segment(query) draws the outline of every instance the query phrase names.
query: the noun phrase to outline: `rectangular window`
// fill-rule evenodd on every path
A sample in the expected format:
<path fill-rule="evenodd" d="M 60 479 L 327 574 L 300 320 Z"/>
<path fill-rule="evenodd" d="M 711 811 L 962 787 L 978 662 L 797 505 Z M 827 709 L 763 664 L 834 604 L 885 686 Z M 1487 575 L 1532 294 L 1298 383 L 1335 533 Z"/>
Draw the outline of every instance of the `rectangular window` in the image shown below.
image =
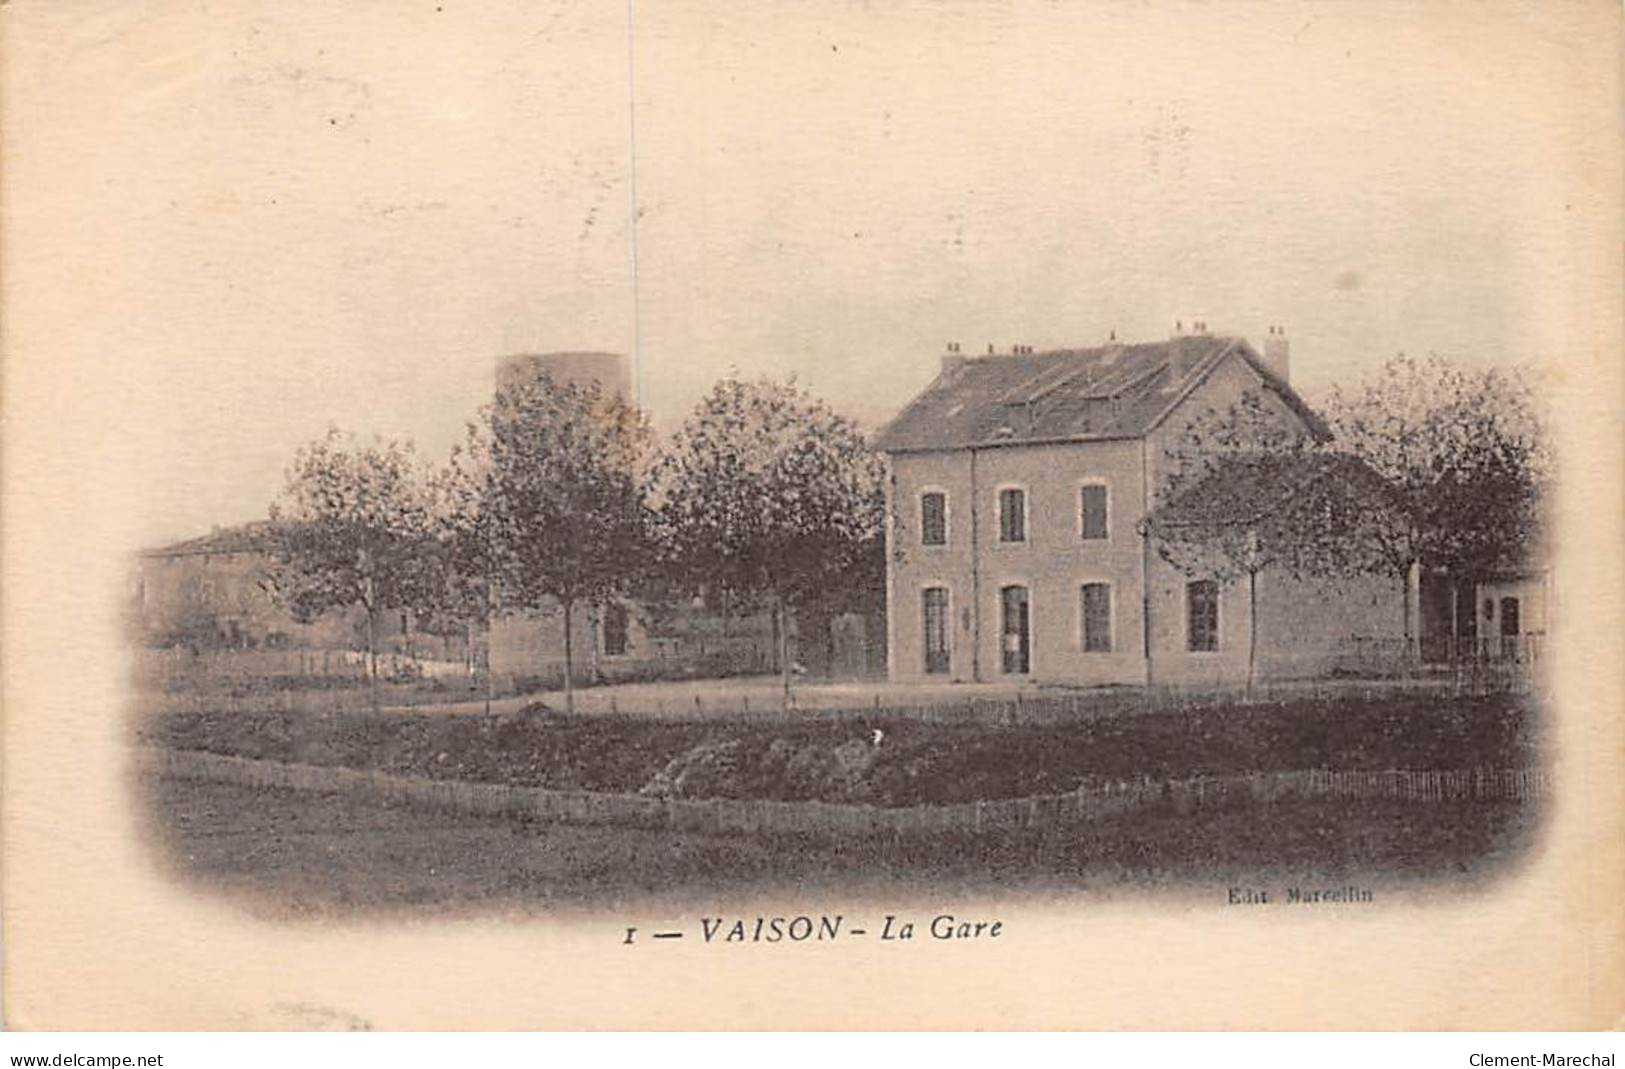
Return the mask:
<path fill-rule="evenodd" d="M 1187 650 L 1194 652 L 1212 652 L 1218 649 L 1218 586 L 1214 580 L 1201 580 L 1188 583 L 1186 589 L 1187 613 Z"/>
<path fill-rule="evenodd" d="M 629 615 L 625 606 L 619 603 L 611 602 L 605 606 L 602 627 L 602 641 L 603 653 L 608 656 L 620 656 L 626 653 L 628 646 Z"/>
<path fill-rule="evenodd" d="M 1105 540 L 1108 536 L 1107 488 L 1103 485 L 1084 485 L 1081 490 L 1080 511 L 1081 532 L 1083 540 Z"/>
<path fill-rule="evenodd" d="M 1000 541 L 1007 543 L 1018 543 L 1026 541 L 1025 492 L 1017 487 L 999 490 L 1000 534 Z"/>
<path fill-rule="evenodd" d="M 929 492 L 922 495 L 920 501 L 921 525 L 921 542 L 925 545 L 939 546 L 946 544 L 946 495 L 940 492 Z"/>
<path fill-rule="evenodd" d="M 934 587 L 923 590 L 922 604 L 925 670 L 928 674 L 948 673 L 950 661 L 948 639 L 948 591 L 944 588 Z"/>
<path fill-rule="evenodd" d="M 1081 587 L 1082 644 L 1085 652 L 1110 652 L 1112 648 L 1111 625 L 1111 596 L 1110 585 L 1106 583 L 1089 583 Z"/>

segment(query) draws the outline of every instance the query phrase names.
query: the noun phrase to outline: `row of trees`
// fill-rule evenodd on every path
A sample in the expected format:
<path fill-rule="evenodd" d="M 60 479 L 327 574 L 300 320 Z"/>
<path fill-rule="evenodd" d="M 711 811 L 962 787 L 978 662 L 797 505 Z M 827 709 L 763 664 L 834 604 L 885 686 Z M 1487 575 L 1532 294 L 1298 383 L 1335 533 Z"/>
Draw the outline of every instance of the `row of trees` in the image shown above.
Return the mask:
<path fill-rule="evenodd" d="M 371 676 L 376 679 L 376 622 L 381 612 L 404 610 L 429 631 L 472 634 L 500 612 L 563 614 L 565 702 L 574 707 L 573 619 L 582 608 L 632 594 L 668 601 L 708 590 L 739 608 L 773 612 L 787 701 L 789 692 L 788 616 L 834 605 L 881 581 L 884 467 L 855 426 L 792 382 L 720 380 L 668 442 L 657 443 L 645 416 L 617 394 L 541 376 L 503 388 L 443 465 L 427 465 L 406 443 L 359 442 L 336 431 L 298 452 L 271 518 L 280 561 L 279 588 L 296 616 L 307 620 L 334 608 L 359 607 L 366 615 Z M 1171 454 L 1148 528 L 1163 556 L 1189 575 L 1244 582 L 1255 600 L 1259 573 L 1272 568 L 1303 576 L 1391 575 L 1405 591 L 1405 634 L 1410 647 L 1410 575 L 1420 565 L 1468 580 L 1527 556 L 1539 531 L 1539 503 L 1551 466 L 1533 392 L 1521 375 L 1497 370 L 1467 372 L 1435 356 L 1419 361 L 1401 356 L 1352 391 L 1335 390 L 1324 402 L 1328 428 L 1285 417 L 1275 395 L 1248 394 L 1228 410 L 1193 419 Z"/>
<path fill-rule="evenodd" d="M 1322 404 L 1328 426 L 1314 429 L 1283 415 L 1281 405 L 1269 395 L 1249 393 L 1229 409 L 1196 417 L 1169 454 L 1170 470 L 1148 522 L 1162 556 L 1188 575 L 1246 582 L 1255 622 L 1258 574 L 1270 568 L 1302 578 L 1336 579 L 1359 575 L 1389 576 L 1403 589 L 1405 651 L 1414 654 L 1410 576 L 1419 568 L 1448 575 L 1456 583 L 1481 580 L 1499 568 L 1521 564 L 1531 557 L 1542 534 L 1541 505 L 1550 477 L 1551 459 L 1534 391 L 1522 373 L 1495 369 L 1467 371 L 1435 355 L 1420 361 L 1401 354 L 1353 390 L 1334 389 Z M 1248 637 L 1249 687 L 1252 683 L 1257 630 Z"/>
<path fill-rule="evenodd" d="M 405 611 L 429 628 L 473 631 L 501 612 L 563 614 L 565 704 L 574 703 L 573 620 L 583 607 L 636 593 L 677 598 L 719 588 L 737 608 L 766 608 L 775 614 L 786 700 L 789 694 L 788 615 L 873 579 L 882 529 L 882 465 L 854 425 L 791 381 L 719 381 L 670 440 L 659 448 L 645 415 L 616 393 L 542 376 L 503 387 L 443 465 L 427 465 L 406 443 L 358 441 L 335 430 L 299 451 L 270 515 L 279 563 L 279 586 L 296 617 L 308 620 L 330 609 L 359 607 L 366 614 L 370 678 L 376 683 L 376 620 L 383 611 Z"/>

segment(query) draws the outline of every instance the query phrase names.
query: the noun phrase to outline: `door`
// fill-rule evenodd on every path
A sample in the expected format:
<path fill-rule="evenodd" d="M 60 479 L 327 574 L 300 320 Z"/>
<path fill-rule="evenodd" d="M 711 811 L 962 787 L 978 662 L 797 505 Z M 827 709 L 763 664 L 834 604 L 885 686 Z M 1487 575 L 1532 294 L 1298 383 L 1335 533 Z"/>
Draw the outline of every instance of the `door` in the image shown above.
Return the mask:
<path fill-rule="evenodd" d="M 1020 586 L 1007 586 L 1001 590 L 1002 644 L 1002 672 L 1009 674 L 1026 674 L 1030 672 L 1030 622 L 1029 599 L 1027 588 Z"/>
<path fill-rule="evenodd" d="M 950 657 L 948 637 L 947 589 L 938 587 L 924 590 L 922 604 L 925 670 L 927 674 L 944 674 L 950 670 Z"/>
<path fill-rule="evenodd" d="M 1502 597 L 1500 604 L 1500 630 L 1503 659 L 1517 659 L 1519 652 L 1519 637 L 1521 633 L 1520 603 L 1517 597 Z"/>

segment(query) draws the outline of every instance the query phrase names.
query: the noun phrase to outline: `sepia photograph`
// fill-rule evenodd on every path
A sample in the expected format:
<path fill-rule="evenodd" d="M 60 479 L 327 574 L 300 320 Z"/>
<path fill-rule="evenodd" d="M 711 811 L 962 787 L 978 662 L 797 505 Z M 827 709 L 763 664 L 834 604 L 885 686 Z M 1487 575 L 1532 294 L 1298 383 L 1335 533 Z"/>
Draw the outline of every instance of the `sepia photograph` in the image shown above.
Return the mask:
<path fill-rule="evenodd" d="M 661 442 L 631 397 L 624 355 L 586 352 L 508 355 L 496 367 L 494 397 L 439 466 L 404 443 L 332 433 L 298 448 L 266 517 L 141 552 L 131 599 L 142 701 L 133 730 L 158 839 L 177 869 L 289 912 L 708 895 L 770 883 L 873 888 L 923 882 L 1003 890 L 1226 882 L 1232 897 L 1313 901 L 1371 900 L 1377 887 L 1428 879 L 1468 889 L 1520 860 L 1537 826 L 1550 777 L 1541 753 L 1541 654 L 1550 602 L 1543 543 L 1544 429 L 1518 371 L 1394 357 L 1314 408 L 1292 387 L 1286 328 L 1269 325 L 1259 347 L 1195 321 L 1160 341 L 966 355 L 950 342 L 934 377 L 871 432 L 791 380 L 721 378 Z"/>
<path fill-rule="evenodd" d="M 1607 4 L 785 4 L 181 5 L 13 3 L 5 7 L 6 720 L 7 1018 L 21 1028 L 1428 1028 L 1609 1026 L 1620 1004 L 1620 12 Z M 62 948 L 110 925 L 132 932 L 86 984 Z M 805 1010 L 704 999 L 778 977 L 811 999 Z M 1290 996 L 1320 970 L 1351 977 L 1351 1002 Z M 176 1002 L 133 982 L 151 953 L 175 969 Z M 1214 968 L 1268 976 L 1258 991 L 1212 995 Z M 476 977 L 498 994 L 475 1006 L 430 991 Z M 998 998 L 913 996 L 961 975 Z M 1541 981 L 1532 997 L 1498 963 L 1523 960 Z M 1153 982 L 1148 951 L 1180 959 Z M 876 998 L 842 1008 L 843 982 Z"/>

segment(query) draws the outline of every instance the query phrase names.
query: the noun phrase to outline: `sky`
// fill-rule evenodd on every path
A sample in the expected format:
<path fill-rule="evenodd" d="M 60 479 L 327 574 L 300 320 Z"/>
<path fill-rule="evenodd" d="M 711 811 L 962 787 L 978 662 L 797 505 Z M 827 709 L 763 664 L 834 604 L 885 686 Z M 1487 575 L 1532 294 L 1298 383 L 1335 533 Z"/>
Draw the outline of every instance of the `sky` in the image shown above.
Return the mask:
<path fill-rule="evenodd" d="M 355 3 L 337 11 L 268 3 L 136 5 L 88 2 L 19 11 L 6 73 L 12 120 L 10 234 L 35 255 L 10 336 L 12 401 L 98 414 L 78 436 L 108 510 L 134 544 L 151 545 L 264 515 L 295 449 L 330 426 L 412 440 L 440 456 L 489 394 L 496 358 L 519 350 L 608 349 L 633 358 L 639 400 L 668 427 L 721 375 L 790 375 L 867 425 L 881 422 L 930 381 L 950 340 L 971 353 L 1165 337 L 1178 319 L 1260 341 L 1271 323 L 1292 337 L 1293 381 L 1310 396 L 1361 377 L 1399 349 L 1486 364 L 1561 359 L 1581 310 L 1569 304 L 1593 128 L 1567 104 L 1590 74 L 1572 33 L 1554 32 L 1555 5 L 894 3 L 790 4 Z"/>

